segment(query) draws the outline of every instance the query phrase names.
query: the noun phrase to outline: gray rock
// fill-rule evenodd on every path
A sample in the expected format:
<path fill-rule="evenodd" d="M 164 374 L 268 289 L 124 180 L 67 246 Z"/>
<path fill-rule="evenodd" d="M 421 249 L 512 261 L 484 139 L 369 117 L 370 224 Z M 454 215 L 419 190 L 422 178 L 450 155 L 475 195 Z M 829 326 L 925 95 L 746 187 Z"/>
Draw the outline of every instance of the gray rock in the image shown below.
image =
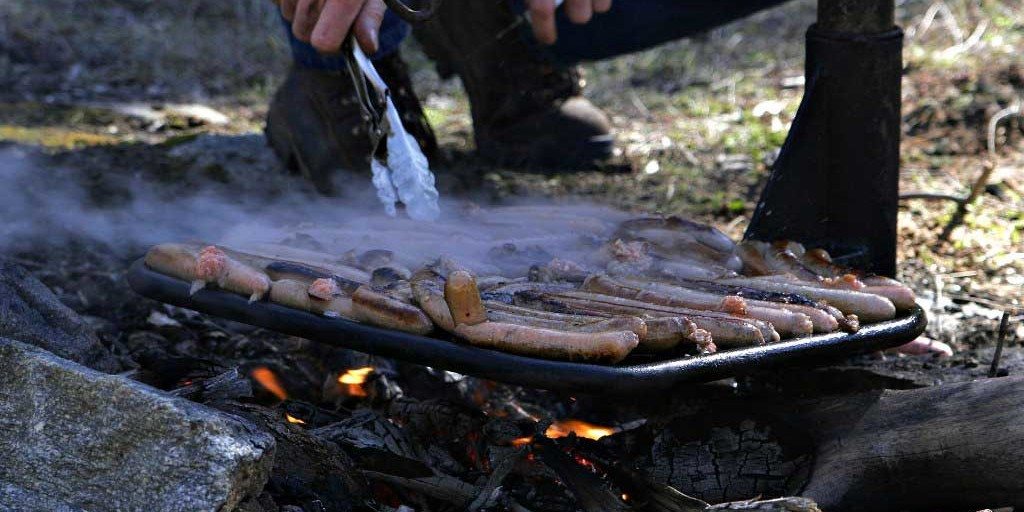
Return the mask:
<path fill-rule="evenodd" d="M 9 483 L 0 481 L 0 510 L 16 510 L 20 512 L 85 512 L 81 509 L 71 506 L 64 502 L 20 487 Z"/>
<path fill-rule="evenodd" d="M 42 510 L 55 508 L 69 510 L 230 511 L 245 499 L 260 495 L 273 464 L 274 439 L 249 422 L 167 394 L 123 377 L 103 374 L 62 359 L 36 347 L 0 337 L 0 510 Z M 46 502 L 30 500 L 46 496 Z"/>
<path fill-rule="evenodd" d="M 79 315 L 59 301 L 49 289 L 19 266 L 0 261 L 0 337 L 10 338 L 41 347 L 59 356 L 100 371 L 111 373 L 122 370 L 122 364 L 103 346 L 93 330 Z"/>

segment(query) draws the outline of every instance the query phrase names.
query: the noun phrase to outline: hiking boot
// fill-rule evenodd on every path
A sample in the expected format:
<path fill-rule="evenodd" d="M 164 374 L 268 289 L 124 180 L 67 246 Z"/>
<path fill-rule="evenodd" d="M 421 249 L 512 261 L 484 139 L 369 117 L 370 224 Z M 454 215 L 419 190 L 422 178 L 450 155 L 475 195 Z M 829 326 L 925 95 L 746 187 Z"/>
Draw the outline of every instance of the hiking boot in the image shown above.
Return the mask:
<path fill-rule="evenodd" d="M 284 82 L 275 94 L 268 112 L 265 134 L 269 144 L 288 169 L 301 174 L 311 181 L 322 194 L 334 194 L 332 175 L 338 169 L 360 172 L 370 171 L 371 148 L 367 124 L 363 119 L 353 82 L 348 72 L 301 68 L 293 66 Z M 413 90 L 407 68 L 397 53 L 374 61 L 374 65 L 390 89 L 390 93 L 407 131 L 416 138 L 428 159 L 433 160 L 438 156 L 436 140 Z M 379 111 L 384 112 L 382 104 Z"/>
<path fill-rule="evenodd" d="M 432 20 L 414 27 L 414 32 L 428 55 L 438 63 L 438 70 L 442 76 L 458 74 L 470 99 L 477 150 L 482 157 L 503 165 L 530 165 L 563 168 L 584 167 L 611 157 L 614 142 L 608 117 L 581 95 L 582 83 L 578 73 L 545 59 L 540 49 L 532 46 L 522 35 L 521 19 L 512 12 L 507 2 L 471 0 L 445 0 Z"/>

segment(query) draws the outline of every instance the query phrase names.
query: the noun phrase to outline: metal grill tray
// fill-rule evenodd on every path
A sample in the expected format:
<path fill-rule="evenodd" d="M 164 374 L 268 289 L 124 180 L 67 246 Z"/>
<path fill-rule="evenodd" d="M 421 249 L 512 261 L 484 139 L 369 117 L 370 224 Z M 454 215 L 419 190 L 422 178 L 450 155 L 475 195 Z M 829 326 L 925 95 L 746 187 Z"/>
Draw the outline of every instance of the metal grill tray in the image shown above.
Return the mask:
<path fill-rule="evenodd" d="M 133 264 L 128 275 L 129 284 L 137 293 L 162 302 L 295 336 L 340 347 L 503 382 L 544 389 L 575 393 L 601 393 L 628 395 L 649 391 L 665 390 L 681 385 L 713 381 L 783 364 L 819 364 L 846 356 L 898 346 L 914 339 L 924 331 L 927 323 L 925 312 L 919 308 L 895 320 L 864 326 L 856 334 L 834 333 L 813 336 L 761 346 L 725 351 L 710 355 L 638 363 L 627 360 L 617 366 L 609 366 L 538 359 L 479 348 L 448 340 L 426 337 L 308 313 L 264 301 L 250 304 L 245 297 L 224 291 L 205 289 L 189 296 L 189 283 L 152 271 L 140 260 Z"/>

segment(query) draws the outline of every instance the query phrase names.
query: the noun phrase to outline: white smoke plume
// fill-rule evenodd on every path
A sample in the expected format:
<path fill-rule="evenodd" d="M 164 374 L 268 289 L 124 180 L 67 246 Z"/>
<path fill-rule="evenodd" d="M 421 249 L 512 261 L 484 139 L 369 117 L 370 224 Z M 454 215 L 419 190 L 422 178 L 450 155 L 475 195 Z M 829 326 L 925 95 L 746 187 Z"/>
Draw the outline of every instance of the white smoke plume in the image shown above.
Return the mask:
<path fill-rule="evenodd" d="M 300 178 L 283 176 L 276 161 L 257 136 L 208 145 L 201 138 L 186 150 L 200 156 L 183 175 L 189 185 L 160 183 L 149 173 L 99 173 L 101 179 L 91 179 L 79 166 L 59 167 L 18 146 L 0 151 L 0 227 L 0 253 L 28 246 L 42 247 L 82 240 L 101 243 L 124 256 L 140 255 L 149 245 L 168 242 L 203 241 L 243 249 L 282 244 L 340 255 L 349 250 L 387 249 L 395 252 L 399 262 L 413 267 L 442 256 L 451 257 L 472 268 L 494 273 L 496 258 L 523 271 L 525 263 L 557 257 L 576 260 L 593 251 L 598 238 L 608 233 L 626 214 L 594 205 L 545 202 L 543 208 L 519 205 L 510 209 L 482 210 L 467 201 L 448 199 L 442 202 L 443 217 L 437 222 L 420 222 L 404 218 L 390 219 L 376 201 L 367 175 L 345 181 L 347 196 L 340 198 L 319 197 Z M 221 179 L 199 178 L 208 161 L 241 161 Z"/>

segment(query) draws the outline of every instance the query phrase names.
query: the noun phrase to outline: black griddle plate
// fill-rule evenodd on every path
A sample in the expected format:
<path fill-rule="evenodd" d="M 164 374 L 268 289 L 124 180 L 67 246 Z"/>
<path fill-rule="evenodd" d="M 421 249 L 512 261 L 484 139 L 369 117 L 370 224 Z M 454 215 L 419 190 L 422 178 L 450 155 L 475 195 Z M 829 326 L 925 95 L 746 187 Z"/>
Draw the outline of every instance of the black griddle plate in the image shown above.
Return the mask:
<path fill-rule="evenodd" d="M 503 382 L 538 388 L 575 393 L 593 393 L 631 395 L 641 392 L 669 389 L 679 385 L 707 382 L 754 371 L 781 364 L 812 364 L 901 345 L 914 339 L 924 331 L 927 321 L 923 310 L 917 308 L 907 315 L 891 321 L 869 325 L 854 334 L 834 333 L 813 336 L 761 346 L 725 351 L 706 356 L 689 357 L 638 364 L 623 363 L 613 366 L 555 361 L 519 356 L 445 340 L 426 337 L 308 313 L 264 301 L 250 304 L 244 296 L 206 288 L 189 297 L 189 283 L 151 270 L 140 259 L 132 266 L 128 276 L 130 286 L 140 294 L 159 301 L 275 331 L 345 348 Z"/>

